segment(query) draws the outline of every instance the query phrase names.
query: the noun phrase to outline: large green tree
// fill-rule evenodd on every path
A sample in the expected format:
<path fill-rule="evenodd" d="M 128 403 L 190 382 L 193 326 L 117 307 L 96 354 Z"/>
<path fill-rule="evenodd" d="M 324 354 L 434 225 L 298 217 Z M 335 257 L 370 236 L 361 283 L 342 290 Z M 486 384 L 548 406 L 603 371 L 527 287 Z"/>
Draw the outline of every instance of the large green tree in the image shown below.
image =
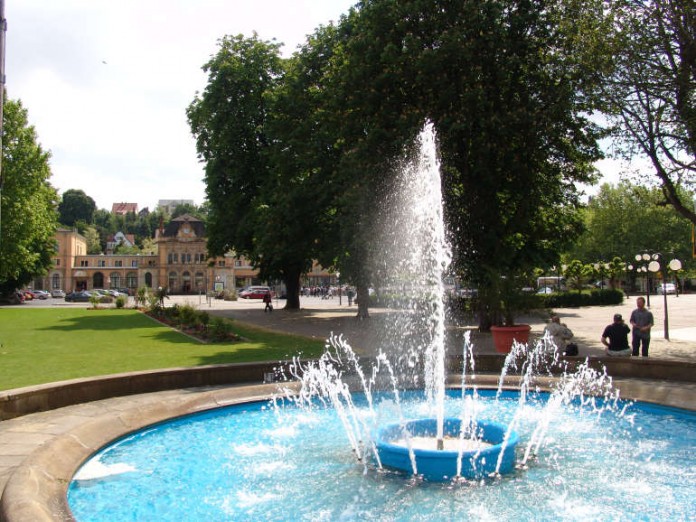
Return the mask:
<path fill-rule="evenodd" d="M 19 101 L 7 100 L 4 107 L 2 146 L 2 184 L 0 206 L 1 211 L 0 236 L 0 292 L 8 293 L 27 284 L 36 276 L 45 274 L 50 267 L 55 249 L 55 232 L 57 224 L 57 193 L 48 181 L 51 175 L 49 163 L 50 153 L 43 150 L 38 141 L 34 127 L 29 125 L 27 112 Z"/>
<path fill-rule="evenodd" d="M 596 54 L 612 56 L 611 67 L 606 69 L 604 96 L 606 112 L 610 117 L 620 150 L 629 158 L 640 157 L 648 159 L 650 166 L 642 170 L 643 181 L 645 172 L 653 171 L 653 179 L 662 191 L 663 201 L 671 205 L 683 216 L 696 225 L 696 212 L 692 201 L 682 197 L 693 191 L 696 184 L 696 5 L 693 0 L 616 0 L 605 4 L 609 7 L 604 13 L 610 29 L 604 36 L 606 42 Z"/>
<path fill-rule="evenodd" d="M 340 111 L 339 134 L 344 145 L 338 180 L 349 195 L 353 216 L 341 230 L 352 237 L 348 253 L 361 264 L 369 254 L 359 255 L 368 243 L 374 214 L 392 185 L 390 168 L 428 118 L 434 122 L 439 137 L 447 213 L 458 273 L 478 286 L 481 295 L 480 326 L 484 329 L 502 320 L 503 284 L 545 262 L 557 259 L 559 254 L 582 230 L 577 209 L 580 203 L 576 184 L 594 180 L 593 162 L 601 156 L 596 141 L 596 128 L 581 114 L 591 109 L 583 95 L 586 61 L 572 52 L 571 38 L 557 26 L 567 7 L 566 2 L 494 0 L 468 1 L 414 0 L 410 1 L 366 0 L 358 4 L 358 10 L 342 20 L 341 28 L 348 35 L 336 60 L 339 64 L 332 110 Z M 348 215 L 348 207 L 338 204 L 337 216 Z"/>
<path fill-rule="evenodd" d="M 247 38 L 240 36 L 221 38 L 217 54 L 203 67 L 208 74 L 208 83 L 203 93 L 192 102 L 187 111 L 190 126 L 196 139 L 199 157 L 205 164 L 206 191 L 209 204 L 208 228 L 208 250 L 211 255 L 221 255 L 232 250 L 251 259 L 264 279 L 283 279 L 288 291 L 287 308 L 299 308 L 299 277 L 311 267 L 311 256 L 304 247 L 311 230 L 302 216 L 311 211 L 312 203 L 310 194 L 302 195 L 295 182 L 301 182 L 305 172 L 297 172 L 289 152 L 279 154 L 287 137 L 286 121 L 293 117 L 282 115 L 281 101 L 288 98 L 280 91 L 287 65 L 280 56 L 280 44 L 261 40 L 257 35 Z M 287 159 L 292 165 L 284 165 Z"/>
<path fill-rule="evenodd" d="M 627 182 L 623 182 L 615 186 L 603 184 L 598 194 L 589 202 L 584 218 L 586 230 L 569 253 L 569 257 L 579 259 L 585 263 L 606 262 L 618 256 L 626 262 L 631 263 L 635 255 L 646 250 L 655 251 L 679 258 L 686 266 L 691 264 L 691 228 L 689 220 L 676 212 L 674 208 L 658 204 L 664 199 L 660 189 L 637 186 Z M 680 196 L 688 200 L 689 196 L 685 194 Z"/>
<path fill-rule="evenodd" d="M 63 194 L 60 202 L 58 206 L 59 218 L 60 223 L 68 227 L 73 227 L 82 224 L 82 227 L 94 223 L 94 214 L 97 209 L 95 201 L 82 190 L 78 189 L 68 189 Z"/>

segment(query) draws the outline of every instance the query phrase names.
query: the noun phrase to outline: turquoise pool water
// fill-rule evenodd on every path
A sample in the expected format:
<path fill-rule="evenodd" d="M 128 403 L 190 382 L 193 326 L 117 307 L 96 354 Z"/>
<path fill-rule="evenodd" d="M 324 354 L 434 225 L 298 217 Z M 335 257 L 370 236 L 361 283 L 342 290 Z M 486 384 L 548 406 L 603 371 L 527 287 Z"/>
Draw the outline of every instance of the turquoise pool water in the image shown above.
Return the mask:
<path fill-rule="evenodd" d="M 427 521 L 434 520 L 687 520 L 693 517 L 696 504 L 696 413 L 640 404 L 629 404 L 624 412 L 599 411 L 576 403 L 553 416 L 536 456 L 509 476 L 472 483 L 429 483 L 377 469 L 373 460 L 357 462 L 334 409 L 301 410 L 291 406 L 277 410 L 264 403 L 253 403 L 187 416 L 151 427 L 120 440 L 98 452 L 80 471 L 92 477 L 70 483 L 68 502 L 77 521 L 144 521 L 323 520 Z M 546 413 L 543 393 L 520 407 L 516 393 L 504 393 L 498 400 L 493 393 L 480 392 L 478 417 L 508 423 L 517 414 L 519 439 L 518 458 Z M 404 408 L 408 417 L 423 417 L 426 408 L 419 394 L 406 394 Z M 386 396 L 378 408 L 377 422 L 392 420 L 396 414 L 392 401 Z M 449 392 L 446 406 L 448 415 L 459 415 L 462 402 L 459 392 Z"/>

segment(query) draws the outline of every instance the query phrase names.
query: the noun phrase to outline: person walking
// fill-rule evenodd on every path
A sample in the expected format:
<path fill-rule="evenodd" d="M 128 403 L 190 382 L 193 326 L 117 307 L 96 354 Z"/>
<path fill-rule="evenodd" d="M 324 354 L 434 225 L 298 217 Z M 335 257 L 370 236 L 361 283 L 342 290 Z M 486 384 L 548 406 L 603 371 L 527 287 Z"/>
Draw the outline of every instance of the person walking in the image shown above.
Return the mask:
<path fill-rule="evenodd" d="M 630 357 L 632 353 L 632 349 L 629 345 L 628 336 L 631 330 L 624 322 L 621 314 L 615 314 L 613 318 L 613 323 L 607 326 L 602 333 L 601 342 L 606 348 L 606 355 L 611 356 L 619 356 Z"/>
<path fill-rule="evenodd" d="M 636 301 L 637 308 L 631 314 L 630 319 L 630 323 L 632 327 L 632 356 L 639 356 L 639 347 L 643 357 L 648 357 L 649 346 L 651 337 L 651 329 L 654 324 L 653 314 L 649 310 L 645 308 L 645 299 L 639 296 Z"/>
<path fill-rule="evenodd" d="M 271 293 L 272 292 L 268 291 L 264 294 L 263 299 L 263 301 L 265 304 L 264 312 L 273 312 L 272 299 Z"/>

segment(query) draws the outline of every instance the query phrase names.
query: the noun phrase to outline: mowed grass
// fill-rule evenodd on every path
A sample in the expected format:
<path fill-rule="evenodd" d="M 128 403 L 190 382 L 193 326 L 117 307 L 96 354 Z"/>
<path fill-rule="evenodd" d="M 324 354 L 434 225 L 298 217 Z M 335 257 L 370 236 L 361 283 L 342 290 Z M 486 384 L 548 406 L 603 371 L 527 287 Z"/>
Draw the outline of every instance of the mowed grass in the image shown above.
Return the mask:
<path fill-rule="evenodd" d="M 204 344 L 158 323 L 136 310 L 69 308 L 60 309 L 44 308 L 28 309 L 19 307 L 0 309 L 0 390 L 70 379 L 131 371 L 228 363 L 287 360 L 293 356 L 316 357 L 322 352 L 324 343 L 302 337 L 278 334 L 234 322 L 234 331 L 245 339 L 239 342 Z"/>

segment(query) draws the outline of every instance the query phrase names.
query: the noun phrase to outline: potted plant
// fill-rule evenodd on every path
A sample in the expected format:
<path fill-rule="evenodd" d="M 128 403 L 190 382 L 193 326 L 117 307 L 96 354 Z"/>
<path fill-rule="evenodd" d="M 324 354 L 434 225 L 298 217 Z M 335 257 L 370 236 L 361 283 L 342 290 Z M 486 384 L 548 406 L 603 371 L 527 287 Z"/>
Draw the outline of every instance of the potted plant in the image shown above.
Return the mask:
<path fill-rule="evenodd" d="M 487 288 L 479 290 L 480 306 L 480 312 L 487 318 L 488 324 L 480 324 L 482 330 L 486 325 L 490 329 L 496 351 L 500 353 L 509 353 L 514 342 L 524 343 L 528 341 L 531 328 L 529 324 L 515 323 L 515 315 L 525 310 L 529 309 L 531 297 L 522 291 L 522 276 L 516 275 L 514 276 L 503 276 L 493 279 L 493 283 Z"/>

